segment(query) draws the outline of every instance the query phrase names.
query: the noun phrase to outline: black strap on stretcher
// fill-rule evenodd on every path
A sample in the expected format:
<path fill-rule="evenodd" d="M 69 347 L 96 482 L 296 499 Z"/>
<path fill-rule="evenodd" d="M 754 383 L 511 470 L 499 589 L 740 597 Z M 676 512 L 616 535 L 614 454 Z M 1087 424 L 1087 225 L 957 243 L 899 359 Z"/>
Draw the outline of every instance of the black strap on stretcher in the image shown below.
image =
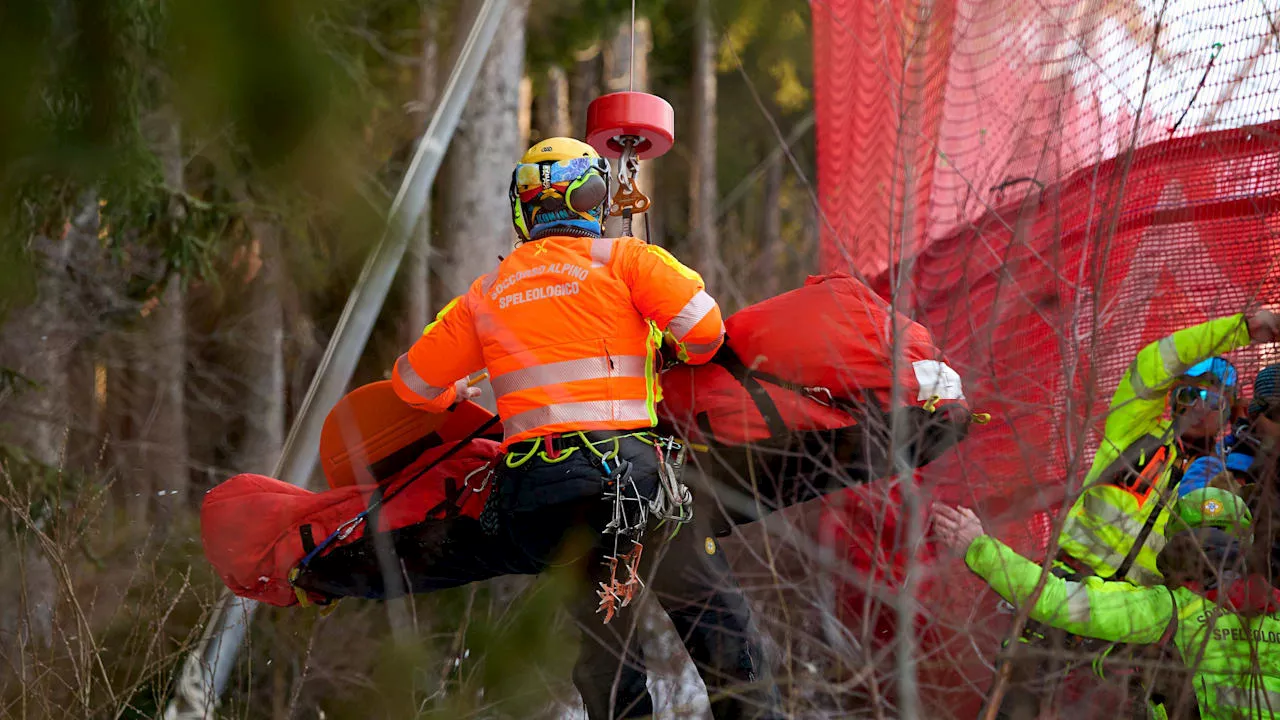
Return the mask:
<path fill-rule="evenodd" d="M 784 436 L 789 430 L 776 405 L 760 381 L 764 380 L 789 390 L 803 393 L 804 389 L 797 385 L 783 381 L 766 373 L 761 373 L 746 366 L 734 350 L 725 341 L 711 361 L 721 366 L 743 385 L 765 422 L 772 436 Z M 702 427 L 700 422 L 700 427 L 705 433 L 709 431 L 710 427 Z M 708 441 L 713 438 L 709 434 Z"/>
<path fill-rule="evenodd" d="M 381 484 L 377 485 L 370 497 L 366 509 L 331 533 L 327 538 L 309 550 L 297 566 L 300 571 L 304 571 L 312 560 L 323 553 L 336 541 L 343 532 L 351 532 L 347 528 L 366 521 L 371 532 L 376 532 L 378 509 L 399 494 L 411 484 L 425 475 L 441 463 L 460 451 L 474 440 L 484 435 L 487 431 L 498 423 L 500 418 L 495 415 L 470 433 L 405 481 L 389 491 Z M 462 491 L 446 485 L 446 492 L 454 491 L 458 497 Z M 311 530 L 308 524 L 304 533 L 310 534 Z M 439 511 L 438 505 L 429 512 Z"/>

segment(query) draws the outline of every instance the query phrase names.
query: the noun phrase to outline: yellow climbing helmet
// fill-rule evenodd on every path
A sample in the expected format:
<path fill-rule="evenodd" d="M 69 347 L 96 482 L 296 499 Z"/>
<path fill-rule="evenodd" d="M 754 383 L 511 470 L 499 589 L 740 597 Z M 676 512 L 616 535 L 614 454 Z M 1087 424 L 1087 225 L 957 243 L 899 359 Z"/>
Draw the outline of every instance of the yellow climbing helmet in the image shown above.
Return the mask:
<path fill-rule="evenodd" d="M 605 206 L 609 192 L 610 179 L 609 164 L 589 144 L 570 138 L 558 137 L 543 140 L 528 149 L 514 170 L 510 190 L 514 225 L 521 240 L 535 239 L 540 236 L 555 234 L 598 236 L 602 235 Z"/>
<path fill-rule="evenodd" d="M 549 161 L 563 161 L 581 157 L 592 159 L 601 158 L 595 149 L 586 143 L 572 138 L 562 137 L 554 137 L 540 141 L 528 149 L 519 161 L 523 163 L 537 163 Z"/>

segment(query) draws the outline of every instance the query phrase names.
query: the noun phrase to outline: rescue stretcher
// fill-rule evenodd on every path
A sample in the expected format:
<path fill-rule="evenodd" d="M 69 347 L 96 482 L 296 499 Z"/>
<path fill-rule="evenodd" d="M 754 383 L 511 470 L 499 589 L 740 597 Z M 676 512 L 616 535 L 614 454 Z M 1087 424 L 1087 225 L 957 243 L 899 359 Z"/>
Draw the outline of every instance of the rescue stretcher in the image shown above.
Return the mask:
<path fill-rule="evenodd" d="M 673 365 L 664 372 L 660 431 L 685 440 L 700 472 L 685 474 L 699 502 L 696 512 L 709 513 L 719 534 L 778 510 L 840 489 L 927 464 L 965 437 L 972 419 L 957 376 L 945 363 L 926 329 L 900 316 L 896 332 L 887 332 L 893 313 L 875 294 L 850 276 L 813 277 L 804 287 L 746 308 L 726 320 L 728 341 L 712 363 L 700 366 Z M 421 594 L 501 575 L 504 540 L 485 532 L 479 518 L 492 487 L 489 468 L 498 455 L 502 430 L 498 418 L 472 402 L 461 402 L 443 414 L 424 413 L 401 403 L 387 381 L 355 389 L 329 413 L 321 439 L 321 467 L 331 489 L 315 493 L 258 475 L 238 475 L 208 492 L 201 510 L 205 554 L 234 593 L 275 605 L 324 604 L 341 597 L 381 598 L 405 592 Z M 780 333 L 806 317 L 820 333 Z"/>

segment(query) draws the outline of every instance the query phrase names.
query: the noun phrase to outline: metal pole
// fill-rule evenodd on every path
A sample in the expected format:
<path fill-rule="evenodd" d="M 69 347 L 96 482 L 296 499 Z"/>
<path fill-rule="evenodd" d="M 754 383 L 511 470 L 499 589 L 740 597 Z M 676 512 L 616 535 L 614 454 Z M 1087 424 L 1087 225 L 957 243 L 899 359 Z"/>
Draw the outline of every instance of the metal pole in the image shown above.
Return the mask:
<path fill-rule="evenodd" d="M 391 208 L 387 228 L 357 281 L 286 442 L 275 475 L 282 480 L 305 488 L 317 462 L 320 431 L 327 413 L 343 395 L 390 288 L 409 239 L 420 218 L 429 192 L 509 0 L 484 0 L 460 52 L 430 124 L 419 143 L 411 164 Z M 165 712 L 165 720 L 209 720 L 234 667 L 235 661 L 257 604 L 227 593 L 220 599 L 202 639 L 183 664 L 173 698 Z"/>

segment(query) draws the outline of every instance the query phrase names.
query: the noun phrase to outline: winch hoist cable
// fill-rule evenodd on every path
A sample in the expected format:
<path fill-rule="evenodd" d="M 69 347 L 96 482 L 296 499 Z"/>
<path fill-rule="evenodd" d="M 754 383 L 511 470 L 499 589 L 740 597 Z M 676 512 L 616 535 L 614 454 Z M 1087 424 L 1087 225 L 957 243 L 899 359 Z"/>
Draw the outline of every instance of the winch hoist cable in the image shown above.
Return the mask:
<path fill-rule="evenodd" d="M 609 206 L 609 216 L 622 217 L 622 235 L 632 236 L 632 219 L 635 214 L 646 212 L 652 203 L 635 183 L 640 161 L 658 157 L 666 153 L 674 144 L 675 120 L 673 107 L 661 97 L 647 93 L 634 91 L 635 5 L 633 0 L 631 10 L 631 67 L 630 90 L 597 97 L 588 107 L 586 141 L 604 157 L 618 160 L 618 187 Z"/>
<path fill-rule="evenodd" d="M 633 216 L 651 209 L 651 200 L 636 184 L 640 161 L 658 157 L 670 150 L 674 143 L 675 118 L 672 106 L 659 96 L 634 91 L 635 3 L 631 0 L 631 43 L 630 82 L 628 91 L 607 94 L 592 101 L 587 111 L 586 140 L 601 156 L 618 161 L 618 186 L 610 203 L 607 215 L 621 218 L 622 236 L 633 236 Z M 604 622 L 608 623 L 619 609 L 630 604 L 641 586 L 639 563 L 643 547 L 641 540 L 649 521 L 649 504 L 636 494 L 630 475 L 630 462 L 611 468 L 606 460 L 605 468 L 610 477 L 610 498 L 614 505 L 614 516 L 605 532 L 614 536 L 613 553 L 604 559 L 609 571 L 609 582 L 601 582 L 597 591 Z M 669 483 L 667 474 L 661 474 L 663 482 L 652 510 L 660 515 L 677 509 L 670 519 L 676 519 L 676 529 L 691 516 L 692 500 L 660 449 L 656 447 L 663 470 L 672 474 Z M 625 552 L 621 552 L 623 544 L 631 547 Z"/>

